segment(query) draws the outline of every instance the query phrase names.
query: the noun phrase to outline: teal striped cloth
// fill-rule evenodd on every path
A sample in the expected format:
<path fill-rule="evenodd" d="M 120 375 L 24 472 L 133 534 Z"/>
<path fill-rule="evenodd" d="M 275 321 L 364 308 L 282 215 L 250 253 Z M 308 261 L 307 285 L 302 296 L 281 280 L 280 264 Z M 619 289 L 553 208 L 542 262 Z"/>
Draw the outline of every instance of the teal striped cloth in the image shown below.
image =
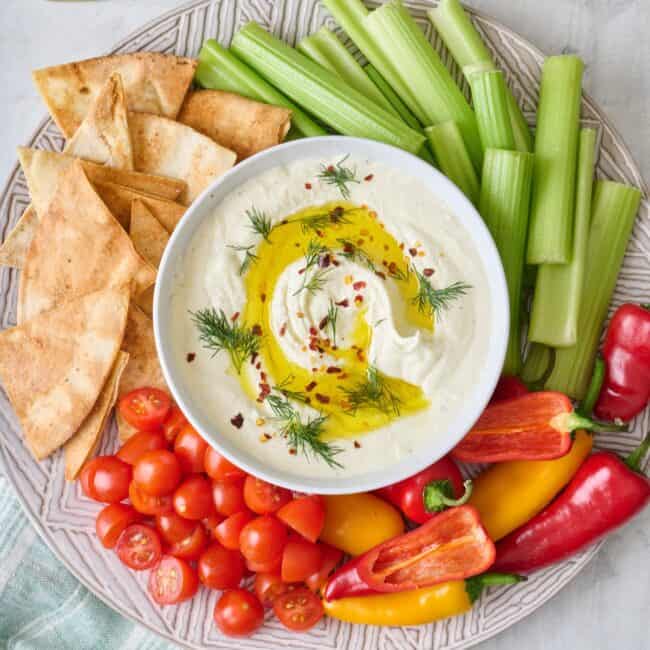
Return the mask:
<path fill-rule="evenodd" d="M 56 558 L 30 525 L 11 486 L 5 477 L 0 474 L 0 649 L 15 650 L 170 650 L 177 646 L 164 641 L 144 628 L 124 618 L 106 606 L 76 580 Z"/>

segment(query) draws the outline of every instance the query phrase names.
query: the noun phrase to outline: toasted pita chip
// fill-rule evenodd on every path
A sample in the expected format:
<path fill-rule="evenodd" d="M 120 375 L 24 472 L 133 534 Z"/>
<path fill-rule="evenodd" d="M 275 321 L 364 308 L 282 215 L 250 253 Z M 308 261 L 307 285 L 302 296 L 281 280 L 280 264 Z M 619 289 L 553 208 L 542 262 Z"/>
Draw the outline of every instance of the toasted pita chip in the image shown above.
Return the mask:
<path fill-rule="evenodd" d="M 120 378 L 128 361 L 128 354 L 120 350 L 108 378 L 105 383 L 95 404 L 77 432 L 64 445 L 65 465 L 65 478 L 69 481 L 75 480 L 82 467 L 91 456 L 95 453 L 100 441 L 100 436 L 105 427 L 110 413 L 117 399 L 117 394 Z"/>
<path fill-rule="evenodd" d="M 129 113 L 129 124 L 133 146 L 135 167 L 138 171 L 181 179 L 187 183 L 187 191 L 178 198 L 181 203 L 189 204 L 215 179 L 219 177 L 235 164 L 236 154 L 196 131 L 190 127 L 166 118 L 146 113 Z"/>
<path fill-rule="evenodd" d="M 23 213 L 6 239 L 0 247 L 0 266 L 8 266 L 18 268 L 22 268 L 26 254 L 38 224 L 38 217 L 33 205 L 31 203 Z"/>
<path fill-rule="evenodd" d="M 37 459 L 43 459 L 66 442 L 79 428 L 92 409 L 116 359 L 125 330 L 129 300 L 129 291 L 127 287 L 104 289 L 63 303 L 54 309 L 40 314 L 26 323 L 0 332 L 0 377 L 20 423 L 28 446 Z"/>
<path fill-rule="evenodd" d="M 26 256 L 19 289 L 19 322 L 24 322 L 66 300 L 107 287 L 113 287 L 133 283 L 134 295 L 142 292 L 155 281 L 156 270 L 138 254 L 128 236 L 99 197 L 88 180 L 80 163 L 75 162 L 63 176 L 53 198 L 41 219 Z"/>
<path fill-rule="evenodd" d="M 132 148 L 127 115 L 127 105 L 120 73 L 113 73 L 104 85 L 95 99 L 81 124 L 72 137 L 68 140 L 64 149 L 64 153 L 104 165 L 129 170 L 134 169 Z"/>
<path fill-rule="evenodd" d="M 133 298 L 133 303 L 145 313 L 149 318 L 153 319 L 153 303 L 154 299 L 155 285 L 153 285 L 137 296 Z"/>
<path fill-rule="evenodd" d="M 144 203 L 140 199 L 135 199 L 132 204 L 130 228 L 130 235 L 136 250 L 143 258 L 153 266 L 158 268 L 161 259 L 165 248 L 169 240 L 169 235 L 167 231 L 154 216 Z"/>
<path fill-rule="evenodd" d="M 241 160 L 263 150 L 283 142 L 291 124 L 291 111 L 287 108 L 260 103 L 236 94 L 218 90 L 199 90 L 188 93 L 177 119 L 237 154 L 237 159 Z"/>
<path fill-rule="evenodd" d="M 110 75 L 115 72 L 121 74 L 129 109 L 162 115 L 174 119 L 177 115 L 194 74 L 197 62 L 191 59 L 151 52 L 141 52 L 129 54 L 102 57 L 40 69 L 33 72 L 33 79 L 54 120 L 66 137 L 71 137 L 79 127 L 95 98 Z"/>

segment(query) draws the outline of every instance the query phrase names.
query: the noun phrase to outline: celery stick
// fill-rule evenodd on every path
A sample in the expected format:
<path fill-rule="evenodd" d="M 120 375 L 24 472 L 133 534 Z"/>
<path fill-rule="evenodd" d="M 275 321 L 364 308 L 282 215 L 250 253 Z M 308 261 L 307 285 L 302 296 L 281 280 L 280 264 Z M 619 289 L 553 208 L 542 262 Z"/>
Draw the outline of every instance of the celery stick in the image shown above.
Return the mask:
<path fill-rule="evenodd" d="M 507 99 L 508 92 L 503 73 L 499 70 L 472 73 L 469 79 L 480 137 L 484 150 L 490 148 L 514 150 L 515 146 Z"/>
<path fill-rule="evenodd" d="M 204 88 L 217 89 L 239 94 L 255 100 L 288 108 L 292 111 L 292 127 L 307 137 L 326 135 L 327 131 L 319 125 L 285 96 L 268 83 L 227 49 L 223 47 L 213 39 L 207 39 L 204 44 L 199 54 L 199 62 L 195 75 L 195 81 Z"/>
<path fill-rule="evenodd" d="M 531 387 L 539 390 L 543 388 L 551 372 L 555 357 L 555 350 L 546 346 L 537 343 L 533 343 L 529 345 L 521 373 L 521 379 Z"/>
<path fill-rule="evenodd" d="M 447 121 L 453 121 L 457 123 L 473 163 L 479 172 L 483 154 L 475 115 L 444 64 L 408 11 L 399 0 L 391 0 L 368 15 L 363 21 L 368 33 L 376 42 L 381 44 L 395 66 L 397 73 L 404 83 L 408 83 L 416 93 L 418 104 L 425 116 L 424 124 L 432 125 Z M 414 107 L 404 98 L 409 108 L 419 116 Z"/>
<path fill-rule="evenodd" d="M 533 138 L 527 122 L 517 101 L 508 87 L 506 95 L 506 98 L 515 145 L 515 150 L 526 152 L 532 152 L 534 149 Z"/>
<path fill-rule="evenodd" d="M 436 158 L 443 173 L 459 187 L 463 192 L 474 204 L 478 204 L 480 185 L 478 177 L 468 153 L 458 126 L 455 122 L 445 122 L 425 129 Z"/>
<path fill-rule="evenodd" d="M 404 103 L 394 90 L 385 80 L 372 64 L 367 64 L 363 68 L 368 76 L 397 112 L 406 124 L 412 128 L 417 130 L 421 130 L 421 125 L 415 116 Z"/>
<path fill-rule="evenodd" d="M 301 40 L 296 46 L 298 50 L 313 60 L 337 75 L 344 81 L 367 96 L 370 100 L 397 115 L 400 115 L 393 106 L 367 75 L 361 66 L 336 35 L 323 26 L 315 33 Z"/>
<path fill-rule="evenodd" d="M 585 262 L 591 217 L 591 205 L 595 158 L 596 131 L 592 129 L 581 129 L 579 144 L 575 216 L 574 220 L 573 249 L 571 263 L 564 265 L 543 265 L 539 266 L 528 335 L 529 340 L 555 347 L 568 347 L 576 344 L 578 316 L 583 285 Z"/>
<path fill-rule="evenodd" d="M 589 385 L 603 323 L 607 315 L 608 308 L 641 199 L 641 192 L 633 187 L 610 181 L 597 180 L 595 185 L 582 294 L 575 347 L 557 349 L 555 368 L 546 385 L 549 389 L 561 391 L 577 399 L 583 398 Z"/>
<path fill-rule="evenodd" d="M 500 254 L 506 277 L 510 302 L 510 332 L 503 373 L 515 375 L 519 374 L 522 364 L 521 349 L 522 345 L 521 320 L 521 291 L 524 263 L 534 159 L 533 154 L 495 149 L 486 149 L 483 170 L 479 209 L 494 239 Z"/>
<path fill-rule="evenodd" d="M 583 62 L 574 55 L 562 55 L 548 58 L 543 65 L 535 142 L 535 178 L 531 212 L 527 258 L 528 264 L 566 264 L 571 260 L 575 190 L 576 167 L 578 143 Z"/>
<path fill-rule="evenodd" d="M 425 136 L 410 128 L 397 116 L 368 101 L 364 95 L 344 82 L 335 74 L 319 65 L 270 34 L 251 21 L 234 36 L 231 46 L 234 53 L 272 84 L 281 88 L 291 99 L 337 131 L 343 134 L 374 139 L 417 153 L 425 142 Z"/>

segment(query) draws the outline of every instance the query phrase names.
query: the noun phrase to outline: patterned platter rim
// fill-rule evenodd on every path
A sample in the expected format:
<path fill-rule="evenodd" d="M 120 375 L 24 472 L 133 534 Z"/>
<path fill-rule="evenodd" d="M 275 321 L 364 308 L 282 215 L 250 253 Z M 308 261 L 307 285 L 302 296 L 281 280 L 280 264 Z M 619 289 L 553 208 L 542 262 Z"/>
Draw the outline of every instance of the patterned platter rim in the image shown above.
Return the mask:
<path fill-rule="evenodd" d="M 92 525 L 97 508 L 80 499 L 79 487 L 63 485 L 60 457 L 45 463 L 44 469 L 31 459 L 22 443 L 10 405 L 4 394 L 0 395 L 0 467 L 14 487 L 26 513 L 40 536 L 71 573 L 109 607 L 170 641 L 186 647 L 233 647 L 213 629 L 210 612 L 217 594 L 200 596 L 195 610 L 187 604 L 162 613 L 146 603 L 138 602 L 134 612 L 126 606 L 133 597 L 147 600 L 144 576 L 133 576 L 106 552 L 94 559 L 102 562 L 99 580 L 92 580 L 90 564 L 78 561 L 88 553 L 102 553 Z M 329 640 L 331 647 L 364 648 L 466 648 L 492 637 L 536 610 L 575 577 L 597 553 L 602 543 L 565 562 L 545 570 L 526 584 L 487 593 L 468 615 L 425 626 L 409 628 L 375 628 L 343 624 L 333 620 L 302 637 L 285 631 L 277 622 L 269 620 L 263 631 L 250 639 L 238 641 L 239 648 L 267 648 L 280 643 L 288 647 L 325 648 Z M 254 19 L 286 37 L 302 36 L 293 32 L 294 23 L 284 24 L 285 17 L 295 18 L 295 28 L 311 30 L 323 22 L 316 0 L 289 0 L 277 3 L 271 0 L 193 0 L 152 20 L 117 43 L 110 53 L 148 48 L 193 55 L 204 37 L 213 35 L 207 22 L 223 15 L 233 20 L 233 29 L 245 19 Z M 626 300 L 647 298 L 650 274 L 650 210 L 647 187 L 626 145 L 612 124 L 589 96 L 583 95 L 583 122 L 599 127 L 599 140 L 603 143 L 598 171 L 599 175 L 635 184 L 644 192 L 644 199 L 611 308 Z M 526 40 L 483 13 L 470 11 L 526 109 L 533 110 L 540 65 L 545 55 Z M 0 221 L 3 239 L 19 214 L 12 208 L 25 204 L 26 185 L 17 163 L 0 194 Z M 636 445 L 650 422 L 648 410 L 635 419 L 629 434 L 614 436 L 598 436 L 597 444 L 623 452 Z M 2 329 L 14 323 L 16 271 L 4 269 L 1 276 Z M 33 147 L 41 138 L 49 148 L 60 148 L 62 142 L 49 118 L 44 119 L 34 133 L 28 145 Z M 432 2 L 406 2 L 439 48 L 439 43 L 422 17 Z M 64 516 L 70 517 L 73 523 L 48 520 L 52 497 Z M 106 435 L 101 452 L 110 452 L 112 436 Z M 507 611 L 509 599 L 517 601 L 514 612 Z M 72 544 L 78 555 L 73 559 L 66 554 Z M 135 595 L 120 584 L 137 585 Z M 198 628 L 203 628 L 200 637 L 188 638 Z"/>

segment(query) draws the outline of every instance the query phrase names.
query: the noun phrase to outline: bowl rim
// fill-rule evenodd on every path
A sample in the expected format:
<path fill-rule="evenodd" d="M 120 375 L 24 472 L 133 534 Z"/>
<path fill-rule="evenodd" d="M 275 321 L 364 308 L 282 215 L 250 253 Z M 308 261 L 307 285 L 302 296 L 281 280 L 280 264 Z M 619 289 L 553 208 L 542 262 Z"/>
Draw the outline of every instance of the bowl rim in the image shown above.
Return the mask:
<path fill-rule="evenodd" d="M 501 373 L 509 334 L 510 316 L 508 292 L 504 271 L 498 251 L 489 231 L 475 207 L 456 185 L 433 166 L 411 153 L 377 141 L 347 136 L 322 136 L 286 142 L 258 153 L 239 163 L 211 183 L 187 209 L 170 237 L 159 266 L 154 295 L 153 320 L 156 349 L 163 375 L 175 401 L 202 438 L 223 456 L 248 473 L 274 484 L 299 492 L 327 494 L 347 494 L 374 490 L 400 481 L 422 470 L 448 453 L 474 424 L 489 401 Z M 464 415 L 459 415 L 453 422 L 454 433 L 434 437 L 436 444 L 424 443 L 392 466 L 349 477 L 337 475 L 314 478 L 287 473 L 269 466 L 226 437 L 219 435 L 217 428 L 201 410 L 193 399 L 174 358 L 169 321 L 166 315 L 176 270 L 186 248 L 201 223 L 225 197 L 243 183 L 275 167 L 303 159 L 340 155 L 341 151 L 368 158 L 398 169 L 432 187 L 432 192 L 446 204 L 471 237 L 487 276 L 490 293 L 490 339 L 482 379 L 463 403 Z"/>

